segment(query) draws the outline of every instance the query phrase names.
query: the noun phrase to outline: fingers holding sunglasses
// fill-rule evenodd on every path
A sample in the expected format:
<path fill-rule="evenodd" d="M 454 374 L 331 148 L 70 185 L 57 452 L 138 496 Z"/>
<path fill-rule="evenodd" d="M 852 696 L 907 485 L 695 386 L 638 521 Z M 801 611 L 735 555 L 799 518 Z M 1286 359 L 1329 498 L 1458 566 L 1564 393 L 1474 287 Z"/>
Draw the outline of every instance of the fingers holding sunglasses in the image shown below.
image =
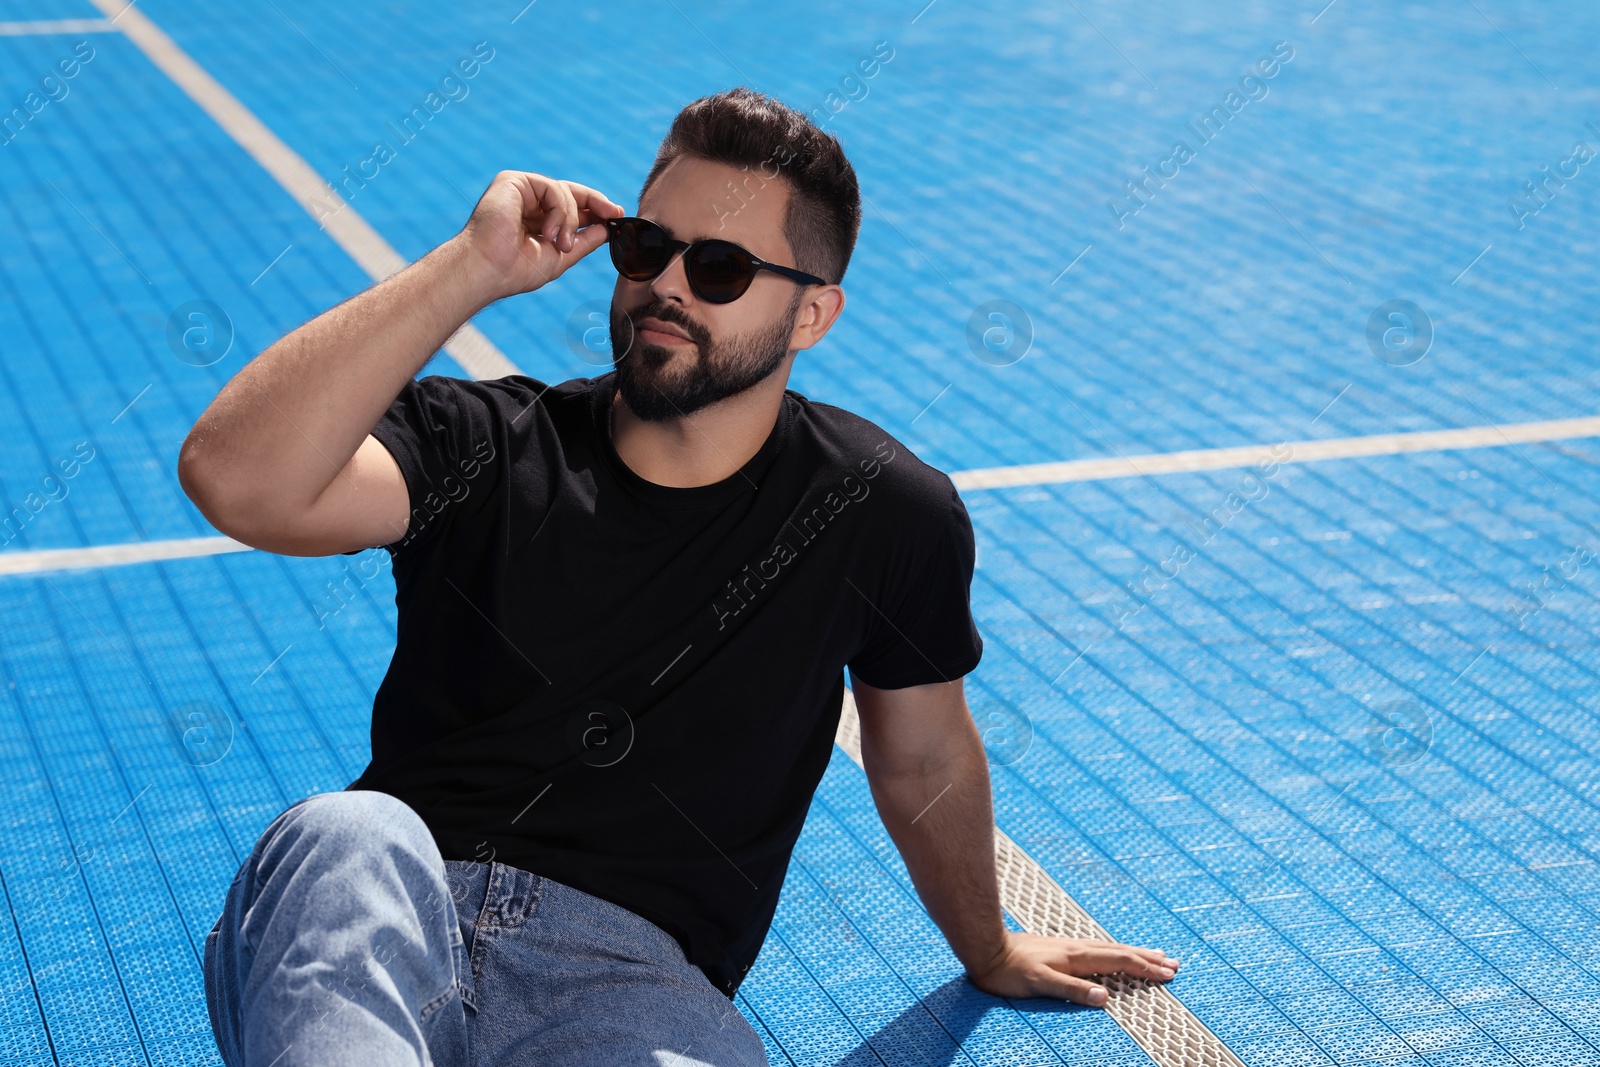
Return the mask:
<path fill-rule="evenodd" d="M 561 232 L 566 240 L 557 242 L 557 247 L 572 261 L 583 258 L 608 240 L 608 233 L 604 220 L 625 216 L 625 210 L 595 190 L 574 182 L 565 182 L 573 200 L 576 223 L 564 222 Z"/>
<path fill-rule="evenodd" d="M 538 235 L 561 256 L 560 267 L 562 271 L 591 252 L 606 240 L 605 219 L 624 216 L 625 211 L 596 190 L 575 182 L 561 180 L 548 182 L 539 192 L 535 210 L 542 213 L 529 221 L 538 223 Z"/>
<path fill-rule="evenodd" d="M 521 176 L 519 187 L 523 194 L 524 206 L 523 218 L 529 234 L 560 250 L 565 246 L 568 230 L 575 230 L 578 211 L 575 198 L 565 182 L 529 173 Z"/>
<path fill-rule="evenodd" d="M 603 223 L 606 219 L 623 217 L 626 213 L 624 208 L 616 204 L 596 190 L 575 182 L 568 181 L 564 183 L 572 195 L 577 212 L 579 228 L 588 228 L 598 223 L 603 224 L 598 227 L 600 234 L 606 233 Z"/>
<path fill-rule="evenodd" d="M 604 226 L 581 228 L 602 218 L 622 215 L 622 209 L 591 188 L 524 171 L 501 171 L 477 204 L 464 232 L 465 240 L 487 260 L 496 276 L 494 284 L 498 297 L 533 290 L 554 279 L 604 241 Z"/>

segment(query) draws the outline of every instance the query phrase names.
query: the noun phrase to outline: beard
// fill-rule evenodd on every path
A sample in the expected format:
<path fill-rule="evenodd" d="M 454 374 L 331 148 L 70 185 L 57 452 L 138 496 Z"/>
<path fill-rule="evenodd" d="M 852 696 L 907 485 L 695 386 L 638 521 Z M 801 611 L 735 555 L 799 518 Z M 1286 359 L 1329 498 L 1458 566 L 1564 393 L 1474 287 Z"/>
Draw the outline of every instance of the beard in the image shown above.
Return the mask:
<path fill-rule="evenodd" d="M 714 342 L 700 324 L 691 321 L 672 305 L 657 300 L 629 314 L 612 304 L 610 322 L 616 383 L 629 410 L 646 422 L 686 416 L 708 405 L 745 391 L 769 377 L 788 354 L 787 345 L 804 291 L 798 289 L 787 311 L 769 326 Z M 684 330 L 696 348 L 683 367 L 670 373 L 667 368 L 685 346 L 663 346 L 641 340 L 637 321 L 651 317 Z M 616 338 L 631 339 L 620 354 L 616 352 Z"/>

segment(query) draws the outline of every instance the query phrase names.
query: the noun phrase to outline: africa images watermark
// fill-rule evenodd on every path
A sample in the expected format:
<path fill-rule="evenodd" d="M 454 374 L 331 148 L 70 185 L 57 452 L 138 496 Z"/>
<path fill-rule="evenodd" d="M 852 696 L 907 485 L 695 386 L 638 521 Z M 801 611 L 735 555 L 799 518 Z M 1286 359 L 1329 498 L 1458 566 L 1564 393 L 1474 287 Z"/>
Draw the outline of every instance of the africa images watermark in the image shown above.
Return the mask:
<path fill-rule="evenodd" d="M 1579 138 L 1566 156 L 1557 161 L 1554 173 L 1548 164 L 1541 165 L 1542 179 L 1523 181 L 1523 194 L 1509 197 L 1507 203 L 1519 230 L 1525 228 L 1527 219 L 1536 215 L 1549 205 L 1560 190 L 1565 188 L 1566 184 L 1580 175 L 1582 167 L 1595 158 L 1600 152 Z M 1600 138 L 1600 130 L 1593 121 L 1586 121 L 1585 126 Z"/>
<path fill-rule="evenodd" d="M 442 477 L 439 489 L 431 488 L 411 511 L 405 535 L 393 547 L 380 546 L 369 549 L 358 558 L 354 572 L 348 559 L 342 566 L 344 577 L 337 585 L 331 580 L 326 582 L 317 617 L 319 630 L 325 629 L 327 620 L 337 615 L 356 600 L 358 594 L 393 558 L 410 545 L 448 505 L 461 503 L 470 494 L 472 481 L 497 457 L 493 441 L 485 440 L 474 445 L 472 455 L 458 460 L 459 477 L 453 473 Z"/>
<path fill-rule="evenodd" d="M 39 488 L 26 493 L 21 503 L 9 508 L 0 520 L 0 547 L 5 547 L 21 534 L 29 522 L 51 504 L 65 499 L 70 492 L 70 483 L 97 454 L 92 442 L 85 440 L 74 445 L 73 457 L 57 460 L 54 467 L 41 478 Z"/>
<path fill-rule="evenodd" d="M 1233 519 L 1249 505 L 1265 499 L 1270 494 L 1270 484 L 1279 472 L 1282 464 L 1290 462 L 1294 453 L 1292 445 L 1285 441 L 1274 445 L 1268 455 L 1244 472 L 1235 491 L 1229 492 L 1222 502 L 1198 520 L 1191 518 L 1185 520 L 1184 527 L 1193 537 L 1192 542 L 1180 537 L 1155 567 L 1146 564 L 1138 577 L 1131 579 L 1121 588 L 1122 598 L 1113 610 L 1113 625 L 1119 629 L 1146 607 L 1153 594 L 1166 588 L 1198 554 L 1198 548 L 1210 544 Z"/>
<path fill-rule="evenodd" d="M 1518 629 L 1522 629 L 1529 618 L 1541 611 L 1550 603 L 1556 593 L 1566 588 L 1575 579 L 1582 568 L 1595 560 L 1598 554 L 1585 544 L 1577 544 L 1553 566 L 1545 565 L 1538 580 L 1525 583 L 1526 595 L 1510 599 L 1506 608 L 1516 617 Z"/>
<path fill-rule="evenodd" d="M 1198 127 L 1193 119 L 1185 123 L 1185 128 L 1192 133 L 1200 147 L 1208 144 L 1220 134 L 1233 117 L 1241 113 L 1250 102 L 1263 100 L 1269 93 L 1267 82 L 1280 72 L 1281 64 L 1287 64 L 1294 58 L 1295 50 L 1287 41 L 1279 41 L 1273 47 L 1271 56 L 1258 60 L 1238 82 L 1238 90 L 1229 90 L 1220 102 L 1200 115 Z M 1156 192 L 1181 173 L 1181 168 L 1194 160 L 1199 153 L 1184 140 L 1174 142 L 1170 154 L 1156 163 L 1154 172 L 1149 165 L 1143 166 L 1143 177 L 1124 182 L 1125 200 L 1108 198 L 1107 206 L 1119 230 L 1124 228 L 1128 219 L 1147 207 Z"/>
<path fill-rule="evenodd" d="M 347 163 L 341 170 L 342 177 L 330 185 L 311 203 L 312 213 L 319 225 L 325 224 L 326 219 L 342 211 L 349 201 L 382 173 L 382 168 L 395 160 L 401 149 L 411 144 L 435 117 L 442 113 L 450 103 L 464 101 L 470 93 L 470 81 L 481 73 L 482 67 L 494 59 L 497 51 L 486 41 L 480 41 L 474 47 L 471 55 L 461 59 L 439 80 L 437 89 L 431 90 L 401 118 L 398 125 L 392 120 L 385 123 L 395 136 L 393 141 L 381 140 L 375 142 L 369 155 L 356 163 L 354 169 Z"/>
<path fill-rule="evenodd" d="M 718 631 L 725 629 L 729 620 L 743 611 L 770 582 L 776 579 L 784 567 L 799 557 L 799 550 L 814 541 L 836 516 L 851 503 L 866 500 L 871 490 L 870 482 L 899 454 L 886 439 L 875 447 L 875 457 L 859 460 L 861 471 L 859 478 L 854 472 L 844 475 L 839 489 L 827 492 L 820 504 L 799 520 L 798 527 L 792 519 L 786 526 L 798 536 L 798 541 L 787 532 L 780 534 L 769 556 L 754 565 L 746 564 L 739 573 L 727 581 L 725 593 L 712 600 L 711 607 L 719 622 Z"/>
<path fill-rule="evenodd" d="M 816 126 L 821 130 L 851 103 L 864 100 L 870 92 L 867 82 L 876 77 L 895 56 L 895 49 L 886 40 L 876 42 L 870 55 L 858 60 L 851 73 L 845 74 L 839 81 L 839 92 L 832 89 L 825 95 L 823 104 L 809 111 Z M 768 182 L 778 177 L 782 168 L 793 160 L 793 149 L 781 144 L 751 173 L 748 165 L 740 168 L 747 176 L 737 185 L 732 179 L 726 183 L 726 194 L 711 201 L 718 216 L 718 229 L 725 227 L 727 219 L 737 215 Z M 751 188 L 752 179 L 756 182 L 755 189 Z"/>
<path fill-rule="evenodd" d="M 21 103 L 0 116 L 0 146 L 8 146 L 20 136 L 24 129 L 52 104 L 65 100 L 70 92 L 70 83 L 97 54 L 86 39 L 74 45 L 73 57 L 58 60 L 54 68 L 55 73 L 46 74 L 40 80 L 38 89 L 27 92 Z"/>

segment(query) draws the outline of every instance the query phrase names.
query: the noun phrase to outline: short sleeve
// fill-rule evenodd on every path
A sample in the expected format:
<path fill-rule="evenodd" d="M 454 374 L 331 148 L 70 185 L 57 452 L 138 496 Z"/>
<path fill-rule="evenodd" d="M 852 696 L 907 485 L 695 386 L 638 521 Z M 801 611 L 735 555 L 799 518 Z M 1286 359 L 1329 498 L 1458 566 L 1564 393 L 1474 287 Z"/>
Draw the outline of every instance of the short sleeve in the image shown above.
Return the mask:
<path fill-rule="evenodd" d="M 945 478 L 949 503 L 933 521 L 907 523 L 900 544 L 891 546 L 877 600 L 870 605 L 866 641 L 848 664 L 852 676 L 878 688 L 893 689 L 953 680 L 971 672 L 980 662 L 983 644 L 970 609 L 970 590 L 975 564 L 975 544 L 970 518 L 953 485 Z"/>
<path fill-rule="evenodd" d="M 471 517 L 491 495 L 502 474 L 505 451 L 496 394 L 482 382 L 432 375 L 407 383 L 370 433 L 392 454 L 408 486 L 411 507 L 406 534 L 383 547 L 391 551 L 437 541 L 448 527 Z"/>

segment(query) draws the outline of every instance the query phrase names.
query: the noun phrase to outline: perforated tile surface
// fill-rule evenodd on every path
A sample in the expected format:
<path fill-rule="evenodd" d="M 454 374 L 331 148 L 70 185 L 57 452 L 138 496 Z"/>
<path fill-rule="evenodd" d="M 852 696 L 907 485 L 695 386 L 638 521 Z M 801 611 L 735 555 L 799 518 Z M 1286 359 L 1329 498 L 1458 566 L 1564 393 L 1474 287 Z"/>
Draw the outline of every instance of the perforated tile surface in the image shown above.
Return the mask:
<path fill-rule="evenodd" d="M 1595 165 L 1570 163 L 1576 141 L 1600 151 L 1594 7 L 1522 3 L 1278 4 L 856 5 L 772 14 L 684 3 L 597 8 L 551 0 L 475 6 L 140 0 L 146 13 L 324 177 L 337 182 L 480 40 L 496 49 L 481 75 L 349 200 L 401 253 L 414 258 L 453 232 L 495 170 L 519 166 L 587 182 L 629 207 L 671 114 L 690 99 L 743 81 L 810 110 L 881 40 L 895 55 L 833 119 L 868 197 L 843 320 L 796 365 L 792 387 L 869 416 L 944 470 L 1495 423 L 1596 414 Z M 1281 467 L 1255 482 L 1234 471 L 966 493 L 980 548 L 973 598 L 987 654 L 966 688 L 993 760 L 998 825 L 1113 936 L 1164 948 L 1186 961 L 1169 990 L 1247 1065 L 1600 1063 L 1594 565 L 1597 442 L 1593 440 Z M 299 795 L 343 787 L 366 763 L 366 714 L 392 645 L 392 588 L 379 573 L 318 627 L 353 562 L 248 555 L 0 579 L 0 898 L 0 1062 L 216 1064 L 199 985 L 198 947 L 237 865 L 267 821 Z M 0 506 L 40 501 L 3 552 L 209 534 L 176 482 L 177 445 L 218 387 L 274 338 L 368 283 L 316 223 L 126 39 L 112 35 L 0 35 L 0 116 L 12 110 L 82 39 L 94 57 L 0 147 Z M 839 753 L 818 795 L 770 938 L 738 1001 L 779 1063 L 1150 1063 L 1104 1012 L 996 1001 L 972 989 L 914 899 L 857 768 Z M 566 343 L 569 319 L 610 294 L 609 267 L 597 256 L 543 292 L 490 307 L 477 323 L 525 371 L 556 382 L 598 369 Z M 200 298 L 223 307 L 236 334 L 230 355 L 206 368 L 177 360 L 165 336 L 174 308 Z M 1420 305 L 1434 334 L 1423 358 L 1368 344 L 1368 319 L 1391 299 Z M 1189 128 L 1282 40 L 1294 54 L 1204 141 Z M 980 357 L 967 341 L 975 310 L 992 299 L 1017 305 L 1020 344 Z M 197 712 L 234 731 L 227 757 L 202 767 L 184 761 L 175 730 Z M 0 22 L 98 16 L 77 0 L 0 0 Z M 1194 158 L 1132 200 L 1123 185 L 1161 167 L 1181 139 Z"/>

